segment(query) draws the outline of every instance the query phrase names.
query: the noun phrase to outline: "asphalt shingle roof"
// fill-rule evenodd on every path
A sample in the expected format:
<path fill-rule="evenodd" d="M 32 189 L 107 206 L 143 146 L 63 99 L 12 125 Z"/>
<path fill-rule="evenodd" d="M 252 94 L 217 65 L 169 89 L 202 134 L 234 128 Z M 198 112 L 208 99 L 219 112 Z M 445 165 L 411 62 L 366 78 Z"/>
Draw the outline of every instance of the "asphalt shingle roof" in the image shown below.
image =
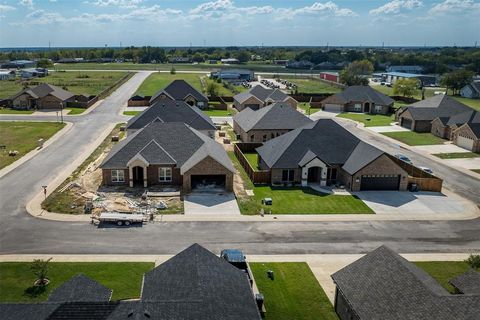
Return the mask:
<path fill-rule="evenodd" d="M 96 281 L 80 273 L 64 283 L 50 294 L 48 300 L 50 302 L 67 302 L 76 301 L 74 302 L 87 301 L 91 302 L 98 301 L 109 301 L 111 297 L 112 291 L 111 289 L 107 288 Z"/>
<path fill-rule="evenodd" d="M 138 114 L 127 122 L 127 129 L 138 129 L 142 128 L 156 119 L 159 119 L 163 122 L 182 122 L 187 124 L 197 130 L 215 130 L 215 126 L 212 119 L 195 106 L 191 106 L 182 101 L 163 100 L 154 104 L 140 113 Z"/>
<path fill-rule="evenodd" d="M 51 95 L 63 101 L 67 100 L 74 96 L 74 94 L 59 87 L 45 83 L 44 83 L 34 87 L 25 89 L 15 95 L 12 99 L 17 97 L 24 93 L 30 94 L 33 98 L 42 98 L 48 95 Z"/>
<path fill-rule="evenodd" d="M 456 320 L 460 319 L 467 320 L 477 319 L 480 312 L 480 295 L 454 295 L 450 294 L 425 272 L 396 253 L 386 246 L 382 246 L 368 254 L 332 275 L 334 281 L 338 288 L 360 319 L 377 320 L 383 319 L 404 320 Z"/>
<path fill-rule="evenodd" d="M 439 94 L 424 100 L 422 100 L 408 106 L 404 107 L 404 110 L 408 110 L 412 116 L 416 120 L 422 120 L 431 121 L 438 117 L 450 117 L 454 115 L 462 113 L 471 111 L 472 109 L 467 106 L 448 96 Z"/>
<path fill-rule="evenodd" d="M 114 146 L 103 162 L 100 167 L 107 169 L 116 169 L 127 168 L 128 162 L 138 154 L 150 159 L 150 164 L 168 164 L 175 163 L 181 170 L 182 174 L 209 155 L 210 156 L 230 171 L 235 172 L 235 170 L 223 147 L 217 142 L 196 130 L 183 123 L 174 122 L 168 123 L 161 122 L 160 120 L 155 120 L 142 129 L 139 130 Z"/>
<path fill-rule="evenodd" d="M 352 175 L 354 174 L 367 165 L 381 156 L 384 152 L 373 146 L 367 143 L 360 141 L 354 149 L 343 166 L 342 167 L 346 172 Z"/>
<path fill-rule="evenodd" d="M 204 102 L 208 102 L 208 98 L 194 88 L 187 82 L 184 80 L 173 80 L 168 86 L 163 89 L 158 91 L 151 99 L 150 102 L 153 102 L 157 98 L 163 93 L 165 93 L 169 96 L 174 100 L 180 101 L 184 99 L 189 95 L 191 95 L 198 101 Z"/>
<path fill-rule="evenodd" d="M 235 100 L 241 103 L 253 96 L 260 100 L 260 101 L 265 102 L 268 100 L 272 100 L 274 102 L 282 102 L 286 100 L 289 96 L 283 92 L 279 89 L 274 89 L 266 88 L 260 85 L 257 85 L 245 92 L 243 92 L 234 96 Z"/>
<path fill-rule="evenodd" d="M 237 123 L 245 132 L 249 132 L 251 130 L 274 130 L 281 129 L 294 130 L 313 121 L 290 106 L 280 103 L 275 103 L 255 111 L 249 108 L 245 109 L 233 117 L 233 121 Z"/>
<path fill-rule="evenodd" d="M 376 90 L 369 86 L 349 86 L 341 92 L 333 95 L 338 99 L 344 103 L 347 103 L 353 101 L 368 101 L 377 105 L 387 106 L 394 103 L 393 99 Z"/>
<path fill-rule="evenodd" d="M 447 125 L 456 125 L 458 126 L 462 124 L 469 123 L 480 123 L 480 112 L 474 111 L 475 110 L 471 110 L 466 112 L 456 114 L 450 117 L 447 123 Z"/>
<path fill-rule="evenodd" d="M 480 272 L 479 272 L 472 269 L 468 271 L 449 281 L 454 287 L 458 289 L 461 293 L 466 294 L 480 295 Z"/>

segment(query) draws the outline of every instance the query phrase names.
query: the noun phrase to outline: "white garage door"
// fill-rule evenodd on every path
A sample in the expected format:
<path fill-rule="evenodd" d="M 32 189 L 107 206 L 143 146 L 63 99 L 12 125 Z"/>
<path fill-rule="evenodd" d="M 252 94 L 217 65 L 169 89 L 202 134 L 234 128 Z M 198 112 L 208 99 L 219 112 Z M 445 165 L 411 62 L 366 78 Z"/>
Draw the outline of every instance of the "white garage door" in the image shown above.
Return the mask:
<path fill-rule="evenodd" d="M 474 140 L 464 137 L 460 136 L 457 139 L 457 145 L 460 147 L 464 148 L 468 150 L 472 150 L 473 148 Z"/>
<path fill-rule="evenodd" d="M 331 104 L 326 104 L 324 108 L 325 111 L 338 112 L 342 112 L 343 110 L 343 105 Z"/>

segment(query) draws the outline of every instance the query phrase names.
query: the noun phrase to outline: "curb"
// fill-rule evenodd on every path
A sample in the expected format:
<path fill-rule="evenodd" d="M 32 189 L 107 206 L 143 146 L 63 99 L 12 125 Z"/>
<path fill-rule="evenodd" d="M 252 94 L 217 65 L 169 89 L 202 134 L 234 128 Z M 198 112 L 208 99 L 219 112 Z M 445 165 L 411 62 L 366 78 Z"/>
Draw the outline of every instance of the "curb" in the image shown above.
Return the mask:
<path fill-rule="evenodd" d="M 19 159 L 6 167 L 0 170 L 0 178 L 1 178 L 10 172 L 29 160 L 34 157 L 40 152 L 46 148 L 51 144 L 57 140 L 67 132 L 73 127 L 73 123 L 64 121 L 66 123 L 65 127 L 56 133 L 45 142 L 42 148 L 36 148 L 29 152 Z M 56 121 L 27 121 L 30 122 L 49 122 L 56 123 Z M 14 121 L 23 122 L 27 122 L 24 120 L 12 120 Z"/>

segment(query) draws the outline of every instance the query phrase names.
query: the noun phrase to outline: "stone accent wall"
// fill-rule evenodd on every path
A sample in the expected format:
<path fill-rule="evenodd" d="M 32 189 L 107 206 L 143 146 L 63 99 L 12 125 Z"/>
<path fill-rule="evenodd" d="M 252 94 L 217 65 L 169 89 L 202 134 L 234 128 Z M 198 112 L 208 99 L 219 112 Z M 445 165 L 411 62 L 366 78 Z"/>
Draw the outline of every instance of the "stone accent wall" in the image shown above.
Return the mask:
<path fill-rule="evenodd" d="M 192 168 L 188 171 L 184 173 L 183 178 L 183 191 L 187 193 L 191 191 L 191 175 L 214 175 L 225 174 L 226 178 L 225 183 L 225 190 L 232 192 L 233 190 L 233 173 L 215 160 L 211 157 L 207 157 Z"/>
<path fill-rule="evenodd" d="M 127 169 L 123 169 L 124 171 L 125 181 L 123 182 L 112 182 L 111 177 L 111 169 L 102 169 L 102 185 L 108 186 L 125 185 L 129 185 L 129 170 Z"/>
<path fill-rule="evenodd" d="M 438 118 L 433 121 L 432 120 L 431 128 L 431 132 L 432 134 L 441 138 L 449 138 L 449 136 L 447 132 L 448 131 L 446 126 L 444 126 L 442 122 L 441 122 Z"/>
<path fill-rule="evenodd" d="M 472 139 L 474 140 L 473 147 L 471 151 L 474 152 L 480 152 L 480 139 L 477 138 L 471 130 L 469 126 L 467 125 L 462 125 L 457 129 L 453 131 L 452 136 L 452 140 L 456 145 L 459 136 L 467 138 Z"/>
<path fill-rule="evenodd" d="M 361 175 L 400 175 L 400 183 L 399 190 L 403 191 L 407 190 L 408 184 L 408 173 L 394 162 L 388 155 L 384 154 L 354 174 L 351 180 L 351 185 L 350 189 L 353 191 L 360 191 L 361 179 Z M 359 182 L 356 182 L 357 178 Z"/>

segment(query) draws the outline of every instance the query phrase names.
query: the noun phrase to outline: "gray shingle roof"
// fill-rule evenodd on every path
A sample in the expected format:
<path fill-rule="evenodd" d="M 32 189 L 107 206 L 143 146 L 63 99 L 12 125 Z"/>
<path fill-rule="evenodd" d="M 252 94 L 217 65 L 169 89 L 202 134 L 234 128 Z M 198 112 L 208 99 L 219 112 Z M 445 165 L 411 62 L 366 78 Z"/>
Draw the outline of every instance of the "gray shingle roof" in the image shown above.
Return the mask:
<path fill-rule="evenodd" d="M 455 125 L 459 126 L 465 123 L 480 123 L 480 112 L 474 111 L 475 110 L 471 110 L 466 112 L 465 112 L 454 115 L 450 117 L 447 123 L 447 125 Z"/>
<path fill-rule="evenodd" d="M 449 283 L 459 290 L 460 293 L 467 294 L 480 295 L 480 273 L 470 268 L 470 270 L 449 281 Z"/>
<path fill-rule="evenodd" d="M 454 320 L 461 319 L 472 320 L 477 319 L 480 312 L 480 296 L 464 295 L 451 295 L 432 278 L 428 274 L 385 246 L 382 246 L 368 254 L 332 275 L 333 279 L 339 290 L 345 297 L 349 305 L 353 308 L 360 319 L 377 320 L 383 319 L 424 320 L 431 319 Z"/>
<path fill-rule="evenodd" d="M 245 132 L 249 132 L 251 130 L 270 130 L 281 129 L 294 130 L 313 121 L 290 106 L 280 103 L 275 103 L 255 111 L 249 108 L 247 108 L 233 117 L 233 121 L 237 123 Z"/>
<path fill-rule="evenodd" d="M 96 281 L 80 273 L 64 283 L 53 291 L 50 295 L 48 299 L 49 302 L 56 302 L 87 301 L 91 302 L 98 301 L 109 301 L 111 297 L 112 291 L 111 289 L 107 288 Z"/>
<path fill-rule="evenodd" d="M 274 89 L 266 88 L 260 85 L 256 85 L 256 86 L 252 88 L 245 92 L 243 92 L 234 96 L 235 100 L 241 103 L 253 96 L 265 103 L 267 100 L 275 102 L 282 102 L 286 100 L 289 96 L 280 90 L 278 89 Z"/>
<path fill-rule="evenodd" d="M 154 104 L 140 113 L 138 114 L 127 122 L 127 129 L 140 129 L 156 119 L 160 119 L 164 122 L 183 122 L 198 130 L 215 130 L 215 126 L 212 120 L 197 107 L 189 105 L 183 101 L 163 100 Z"/>
<path fill-rule="evenodd" d="M 147 161 L 151 160 L 150 164 L 170 164 L 175 163 L 177 167 L 181 169 L 182 174 L 209 155 L 210 156 L 230 171 L 235 172 L 235 170 L 223 147 L 212 139 L 183 123 L 174 122 L 166 123 L 156 120 L 126 138 L 114 146 L 103 162 L 100 167 L 106 169 L 116 169 L 127 168 L 127 163 L 138 154 L 142 155 Z"/>
<path fill-rule="evenodd" d="M 419 101 L 404 108 L 410 112 L 414 120 L 422 120 L 431 121 L 438 117 L 450 117 L 454 115 L 466 112 L 471 111 L 471 108 L 446 95 L 436 95 L 432 97 L 424 100 Z"/>
<path fill-rule="evenodd" d="M 341 92 L 334 95 L 334 97 L 338 99 L 344 103 L 347 103 L 353 101 L 368 101 L 377 105 L 388 106 L 394 103 L 393 99 L 376 90 L 369 86 L 350 86 L 346 88 Z"/>
<path fill-rule="evenodd" d="M 30 94 L 33 98 L 42 98 L 48 95 L 51 95 L 63 101 L 67 100 L 74 96 L 74 94 L 59 87 L 45 83 L 44 83 L 35 87 L 24 89 L 11 98 L 14 99 L 24 93 Z"/>
<path fill-rule="evenodd" d="M 352 175 L 354 174 L 367 165 L 381 156 L 384 152 L 373 146 L 367 143 L 360 141 L 354 149 L 343 166 L 342 167 L 346 172 Z"/>
<path fill-rule="evenodd" d="M 321 119 L 289 132 L 277 138 L 268 141 L 256 150 L 261 157 L 270 168 L 294 168 L 298 167 L 307 152 L 314 153 L 319 159 L 328 164 L 344 164 L 360 140 L 332 119 Z"/>
<path fill-rule="evenodd" d="M 480 139 L 480 123 L 469 123 L 468 125 L 477 138 L 478 139 Z"/>
<path fill-rule="evenodd" d="M 168 86 L 160 90 L 151 98 L 150 102 L 153 102 L 159 96 L 163 93 L 165 93 L 169 96 L 174 100 L 180 101 L 185 99 L 188 95 L 192 95 L 197 101 L 208 102 L 208 98 L 194 88 L 187 82 L 184 80 L 178 79 L 180 80 L 175 80 L 171 82 Z"/>

